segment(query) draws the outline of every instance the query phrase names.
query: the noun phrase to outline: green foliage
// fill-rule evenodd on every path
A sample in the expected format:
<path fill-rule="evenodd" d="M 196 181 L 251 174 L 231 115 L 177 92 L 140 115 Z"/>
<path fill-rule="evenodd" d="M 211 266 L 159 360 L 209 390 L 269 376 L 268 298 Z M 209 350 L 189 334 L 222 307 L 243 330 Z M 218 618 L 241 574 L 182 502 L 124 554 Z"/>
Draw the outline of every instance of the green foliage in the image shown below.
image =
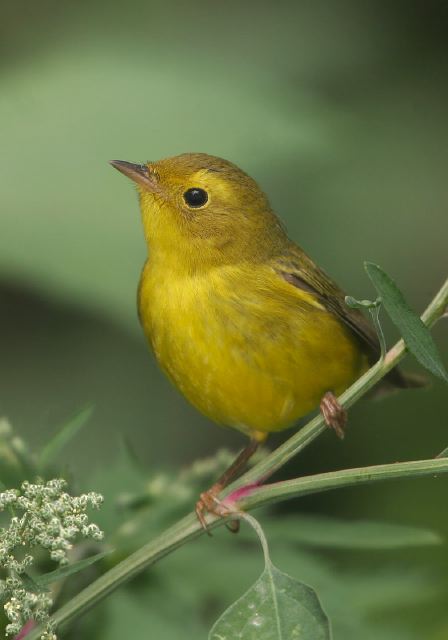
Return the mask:
<path fill-rule="evenodd" d="M 100 612 L 96 609 L 89 616 L 90 632 L 81 636 L 86 640 L 119 640 L 130 626 L 138 637 L 155 637 L 159 640 L 205 640 L 209 629 L 221 613 L 257 580 L 261 567 L 260 552 L 251 535 L 242 529 L 240 536 L 233 536 L 224 530 L 216 530 L 212 539 L 202 538 L 185 546 L 129 586 L 118 591 L 105 601 Z M 329 553 L 328 549 L 322 553 L 311 552 L 309 548 L 294 540 L 294 534 L 300 531 L 301 519 L 289 518 L 284 520 L 279 514 L 274 528 L 274 518 L 262 522 L 269 540 L 274 562 L 305 583 L 311 585 L 318 594 L 323 607 L 332 622 L 334 640 L 421 640 L 421 628 L 403 630 L 403 618 L 415 610 L 425 610 L 429 602 L 443 595 L 444 584 L 429 573 L 416 558 L 413 550 L 403 551 L 399 558 L 393 550 L 377 550 L 373 567 L 371 562 L 372 546 L 367 554 L 358 555 L 355 567 L 347 561 L 349 548 Z M 323 525 L 332 523 L 330 517 Z"/>
<path fill-rule="evenodd" d="M 93 412 L 93 406 L 89 405 L 82 409 L 65 422 L 57 431 L 55 435 L 50 440 L 42 449 L 39 456 L 39 468 L 44 469 L 52 463 L 54 464 L 62 450 L 78 433 L 87 423 Z"/>
<path fill-rule="evenodd" d="M 443 364 L 429 329 L 425 325 L 420 318 L 410 307 L 394 281 L 376 264 L 365 262 L 366 272 L 380 295 L 383 305 L 393 322 L 399 330 L 409 350 L 422 365 L 436 376 L 448 382 L 448 374 Z"/>
<path fill-rule="evenodd" d="M 39 575 L 32 580 L 37 588 L 41 588 L 68 577 L 76 574 L 107 556 L 112 551 L 104 551 L 83 559 L 63 566 L 53 571 Z"/>
<path fill-rule="evenodd" d="M 442 538 L 438 533 L 426 529 L 383 522 L 369 521 L 350 521 L 327 517 L 299 514 L 295 515 L 284 515 L 279 518 L 269 518 L 266 523 L 266 528 L 269 532 L 269 540 L 282 541 L 294 545 L 324 549 L 369 550 L 384 550 L 403 549 L 411 547 L 422 547 L 442 544 Z M 240 536 L 244 538 L 244 532 Z"/>
<path fill-rule="evenodd" d="M 27 445 L 22 438 L 18 437 L 14 432 L 9 422 L 6 418 L 0 418 L 0 476 L 1 490 L 11 487 L 18 486 L 26 479 L 35 475 L 36 469 L 35 460 Z"/>
<path fill-rule="evenodd" d="M 244 520 L 251 524 L 258 535 L 263 546 L 265 566 L 264 571 L 252 587 L 223 613 L 210 631 L 209 640 L 330 640 L 330 629 L 329 622 L 313 589 L 277 569 L 271 561 L 266 538 L 258 522 L 250 516 L 245 515 Z"/>
<path fill-rule="evenodd" d="M 301 514 L 285 516 L 268 517 L 262 513 L 263 526 L 269 539 L 276 565 L 287 568 L 289 574 L 300 577 L 302 584 L 274 569 L 270 560 L 259 580 L 260 552 L 248 530 L 244 527 L 238 536 L 233 536 L 223 529 L 215 532 L 212 540 L 204 537 L 185 546 L 107 600 L 68 634 L 68 640 L 82 637 L 86 640 L 118 640 L 131 631 L 136 635 L 156 637 L 160 640 L 205 640 L 208 631 L 223 610 L 234 602 L 213 629 L 213 634 L 232 627 L 232 618 L 244 609 L 248 596 L 253 596 L 257 609 L 245 612 L 265 617 L 274 610 L 263 599 L 263 587 L 291 591 L 292 600 L 287 607 L 306 619 L 308 610 L 316 605 L 315 590 L 331 621 L 335 640 L 421 640 L 419 629 L 399 629 L 403 607 L 414 607 L 436 597 L 440 589 L 439 582 L 418 569 L 418 564 L 406 550 L 413 547 L 430 547 L 441 541 L 438 535 L 421 529 L 375 522 L 350 522 Z M 108 530 L 107 540 L 115 545 L 116 551 L 103 558 L 101 565 L 109 567 L 171 523 L 190 507 L 198 491 L 226 465 L 232 454 L 223 452 L 176 473 L 154 471 L 149 475 L 136 466 L 135 460 L 123 449 L 120 460 L 97 469 L 91 484 L 113 499 L 108 500 L 96 519 Z M 65 575 L 54 573 L 30 576 L 36 587 L 42 589 L 47 576 L 51 585 L 58 585 L 52 578 L 73 579 L 69 566 Z M 346 566 L 344 554 L 355 549 L 369 551 L 368 555 L 360 555 L 355 567 Z M 399 550 L 416 567 L 411 571 L 396 558 L 391 561 L 390 552 Z M 283 595 L 277 593 L 281 624 L 289 624 L 282 602 Z M 80 569 L 100 559 L 103 553 L 80 561 L 74 568 Z M 63 604 L 70 592 L 63 590 L 58 603 Z M 371 552 L 377 553 L 374 570 L 370 565 Z M 249 588 L 246 596 L 234 601 Z M 260 629 L 249 624 L 247 630 Z"/>
<path fill-rule="evenodd" d="M 56 469 L 61 469 L 61 464 L 59 458 L 62 450 L 78 435 L 80 431 L 87 423 L 93 412 L 93 406 L 87 406 L 77 412 L 70 418 L 56 429 L 55 434 L 40 450 L 32 451 L 25 441 L 15 433 L 9 422 L 6 418 L 0 418 L 0 482 L 3 488 L 14 486 L 19 486 L 22 482 L 39 477 L 49 477 L 62 474 L 54 473 Z"/>
<path fill-rule="evenodd" d="M 419 528 L 378 522 L 355 522 L 300 514 L 268 516 L 264 510 L 260 516 L 276 564 L 315 590 L 332 623 L 334 640 L 422 640 L 419 627 L 403 629 L 403 613 L 422 607 L 442 593 L 443 584 L 426 570 L 415 556 L 415 549 L 435 548 L 440 541 L 439 534 Z M 243 527 L 237 537 L 222 529 L 215 530 L 211 539 L 204 537 L 180 548 L 133 583 L 115 593 L 87 618 L 88 630 L 81 634 L 87 640 L 120 640 L 131 626 L 134 633 L 143 637 L 149 635 L 160 640 L 204 640 L 214 622 L 226 608 L 257 581 L 261 567 L 260 551 L 249 528 Z M 123 451 L 117 463 L 96 470 L 94 485 L 106 495 L 116 495 L 116 534 L 110 529 L 109 537 L 118 551 L 105 561 L 113 563 L 152 537 L 190 508 L 198 492 L 232 455 L 222 453 L 214 460 L 210 457 L 176 473 L 154 471 L 150 476 L 136 469 L 133 459 Z M 124 486 L 132 490 L 125 494 L 117 490 L 117 473 L 127 479 Z M 354 567 L 347 559 L 356 548 L 359 553 Z M 113 508 L 113 501 L 108 500 L 99 515 Z M 73 639 L 79 637 L 79 632 L 74 632 Z M 169 499 L 162 489 L 168 489 Z M 372 553 L 376 559 L 372 567 Z M 112 524 L 112 516 L 106 518 Z"/>
<path fill-rule="evenodd" d="M 280 571 L 268 560 L 262 574 L 255 584 L 226 611 L 212 628 L 209 636 L 210 640 L 281 640 L 286 639 L 295 640 L 326 640 L 330 638 L 329 623 L 321 607 L 315 592 L 309 587 Z"/>

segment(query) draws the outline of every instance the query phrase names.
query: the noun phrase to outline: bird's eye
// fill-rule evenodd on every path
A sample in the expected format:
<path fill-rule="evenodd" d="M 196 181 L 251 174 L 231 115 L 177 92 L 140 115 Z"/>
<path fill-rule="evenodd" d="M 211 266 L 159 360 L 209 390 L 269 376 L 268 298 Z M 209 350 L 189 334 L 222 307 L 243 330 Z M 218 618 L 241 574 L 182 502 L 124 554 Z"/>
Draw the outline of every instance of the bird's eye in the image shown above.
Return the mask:
<path fill-rule="evenodd" d="M 191 208 L 198 208 L 203 207 L 207 203 L 208 199 L 208 195 L 206 191 L 200 188 L 193 187 L 187 190 L 183 195 L 186 204 Z"/>

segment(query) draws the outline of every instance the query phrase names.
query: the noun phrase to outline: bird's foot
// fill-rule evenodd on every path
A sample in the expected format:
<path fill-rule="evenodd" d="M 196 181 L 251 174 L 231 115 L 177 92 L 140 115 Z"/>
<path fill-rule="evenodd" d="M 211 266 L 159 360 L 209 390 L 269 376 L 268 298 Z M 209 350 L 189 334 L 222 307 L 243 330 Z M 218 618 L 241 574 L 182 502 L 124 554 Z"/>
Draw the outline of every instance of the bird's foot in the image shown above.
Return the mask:
<path fill-rule="evenodd" d="M 199 499 L 196 504 L 195 511 L 198 519 L 203 529 L 210 535 L 211 535 L 207 524 L 205 514 L 209 513 L 221 518 L 225 518 L 238 510 L 229 501 L 223 502 L 217 497 L 223 488 L 220 484 L 214 484 L 208 491 L 201 493 Z M 231 520 L 225 524 L 232 533 L 238 533 L 240 526 L 239 520 Z"/>
<path fill-rule="evenodd" d="M 322 398 L 320 404 L 320 408 L 326 424 L 335 431 L 336 435 L 341 439 L 345 438 L 345 428 L 347 421 L 347 411 L 341 406 L 336 397 L 332 392 L 326 392 Z"/>

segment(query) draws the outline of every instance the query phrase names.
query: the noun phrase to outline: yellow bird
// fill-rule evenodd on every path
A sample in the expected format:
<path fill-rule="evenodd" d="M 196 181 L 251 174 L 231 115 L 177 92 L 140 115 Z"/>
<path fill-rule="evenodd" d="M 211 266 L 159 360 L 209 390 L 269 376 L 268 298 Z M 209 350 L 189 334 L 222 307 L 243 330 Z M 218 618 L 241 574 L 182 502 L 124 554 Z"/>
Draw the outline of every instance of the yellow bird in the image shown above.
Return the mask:
<path fill-rule="evenodd" d="M 216 422 L 234 428 L 249 436 L 250 442 L 226 473 L 198 501 L 196 510 L 201 523 L 205 526 L 204 511 L 220 512 L 217 496 L 269 433 L 285 429 L 319 405 L 327 423 L 342 437 L 346 414 L 335 398 L 357 379 L 379 355 L 379 344 L 375 333 L 363 315 L 345 305 L 343 292 L 287 235 L 264 194 L 255 181 L 235 165 L 223 159 L 202 153 L 188 153 L 144 165 L 112 160 L 113 166 L 137 183 L 144 231 L 150 255 L 142 271 L 138 294 L 139 318 L 152 349 L 162 369 L 191 403 L 204 414 Z M 415 386 L 396 369 L 389 376 L 389 385 L 400 387 Z"/>

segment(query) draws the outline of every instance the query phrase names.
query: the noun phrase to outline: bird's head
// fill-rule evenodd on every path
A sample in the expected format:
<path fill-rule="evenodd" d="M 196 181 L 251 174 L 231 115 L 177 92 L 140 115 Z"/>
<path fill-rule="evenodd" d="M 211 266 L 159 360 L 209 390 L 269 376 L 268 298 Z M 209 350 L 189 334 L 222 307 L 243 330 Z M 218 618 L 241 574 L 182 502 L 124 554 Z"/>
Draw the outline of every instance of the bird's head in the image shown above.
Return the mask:
<path fill-rule="evenodd" d="M 138 188 L 145 236 L 152 256 L 178 264 L 181 269 L 191 271 L 244 261 L 263 260 L 274 252 L 284 240 L 285 235 L 265 195 L 256 182 L 234 164 L 220 158 L 201 153 L 187 153 L 158 161 L 138 164 L 121 161 L 111 161 L 113 166 L 135 182 Z"/>

